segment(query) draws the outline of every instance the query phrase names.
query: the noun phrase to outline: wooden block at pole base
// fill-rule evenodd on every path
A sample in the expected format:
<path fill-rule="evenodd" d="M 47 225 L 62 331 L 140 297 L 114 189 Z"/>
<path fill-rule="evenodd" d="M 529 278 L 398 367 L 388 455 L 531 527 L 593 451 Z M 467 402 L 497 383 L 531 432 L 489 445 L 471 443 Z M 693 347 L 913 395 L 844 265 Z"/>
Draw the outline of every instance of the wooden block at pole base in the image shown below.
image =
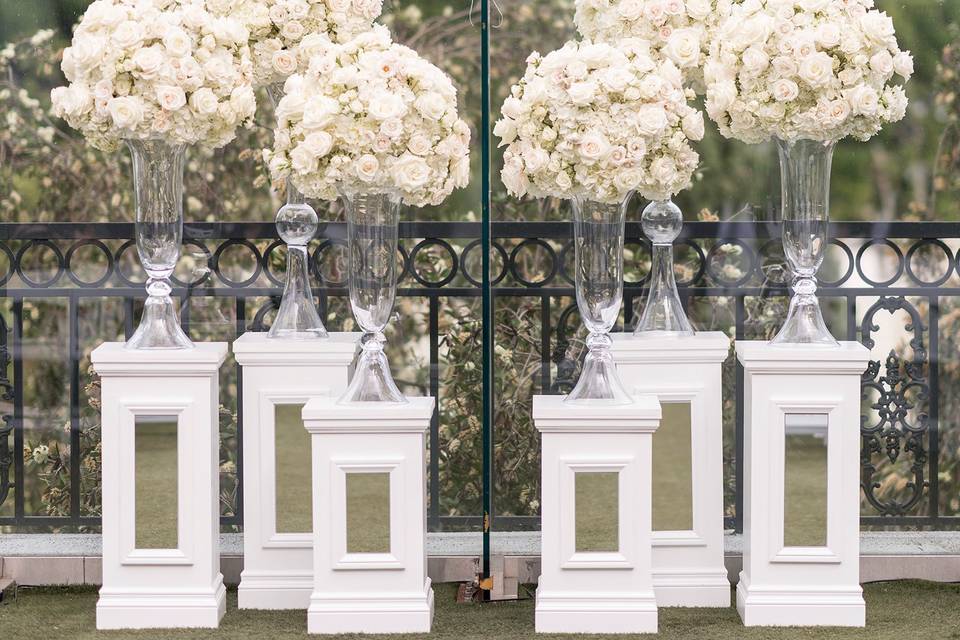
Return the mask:
<path fill-rule="evenodd" d="M 122 343 L 104 343 L 92 352 L 91 361 L 102 382 L 102 499 L 103 583 L 96 609 L 97 629 L 117 629 L 217 627 L 226 610 L 226 594 L 219 566 L 219 369 L 227 353 L 227 343 L 199 343 L 191 350 L 127 350 Z M 138 450 L 149 454 L 150 460 L 161 473 L 168 472 L 177 485 L 168 515 L 137 511 L 137 469 L 148 465 L 147 459 L 138 459 Z M 144 536 L 163 529 L 164 518 L 175 518 L 176 525 L 165 547 L 148 538 L 141 541 L 136 524 L 150 524 Z M 176 425 L 171 431 L 155 430 L 157 423 Z M 163 491 L 154 484 L 161 479 L 153 477 L 147 490 Z M 169 455 L 169 468 L 163 466 Z"/>
<path fill-rule="evenodd" d="M 414 397 L 405 404 L 366 402 L 338 405 L 335 398 L 313 398 L 303 409 L 304 426 L 311 435 L 314 539 L 314 585 L 307 616 L 309 634 L 372 633 L 427 633 L 431 629 L 435 599 L 427 571 L 426 540 L 426 514 L 425 435 L 429 428 L 435 405 L 433 397 Z"/>
<path fill-rule="evenodd" d="M 537 633 L 656 633 L 658 617 L 651 567 L 651 468 L 652 436 L 661 419 L 660 405 L 654 395 L 637 396 L 633 404 L 623 406 L 567 404 L 561 396 L 534 396 L 533 415 L 536 428 L 542 434 L 541 533 L 542 572 L 536 594 L 535 625 Z"/>

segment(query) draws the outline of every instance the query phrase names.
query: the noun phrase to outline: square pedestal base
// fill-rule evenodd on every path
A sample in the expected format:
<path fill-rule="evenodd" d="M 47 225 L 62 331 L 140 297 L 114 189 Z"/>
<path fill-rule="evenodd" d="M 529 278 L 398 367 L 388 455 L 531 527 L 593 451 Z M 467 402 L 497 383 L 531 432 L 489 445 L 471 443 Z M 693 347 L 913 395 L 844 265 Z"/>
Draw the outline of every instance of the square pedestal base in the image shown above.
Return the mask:
<path fill-rule="evenodd" d="M 737 610 L 745 626 L 832 626 L 865 627 L 865 605 L 861 588 L 839 590 L 826 587 L 822 589 L 809 588 L 788 590 L 752 589 L 741 580 L 737 588 Z"/>
<path fill-rule="evenodd" d="M 254 575 L 243 571 L 241 577 L 241 582 L 238 588 L 238 609 L 304 610 L 309 607 L 311 595 L 313 591 L 313 576 L 312 572 L 299 575 L 263 574 Z"/>
<path fill-rule="evenodd" d="M 710 607 L 725 608 L 730 606 L 731 596 L 729 580 L 725 568 L 714 571 L 653 571 L 653 581 L 657 604 L 661 607 Z"/>
<path fill-rule="evenodd" d="M 657 602 L 652 592 L 630 594 L 618 593 L 548 594 L 538 588 L 536 596 L 535 629 L 537 633 L 572 633 L 615 634 L 656 633 L 658 629 Z"/>
<path fill-rule="evenodd" d="M 311 597 L 307 618 L 308 634 L 376 633 L 383 634 L 406 633 L 430 633 L 434 610 L 434 594 L 428 578 L 423 593 L 405 594 L 368 593 L 361 596 L 352 593 L 339 596 L 331 593 L 315 594 Z"/>
<path fill-rule="evenodd" d="M 96 606 L 96 626 L 98 630 L 121 629 L 182 628 L 217 628 L 226 611 L 226 591 L 221 580 L 209 593 L 189 593 L 180 591 L 122 592 L 102 590 Z"/>

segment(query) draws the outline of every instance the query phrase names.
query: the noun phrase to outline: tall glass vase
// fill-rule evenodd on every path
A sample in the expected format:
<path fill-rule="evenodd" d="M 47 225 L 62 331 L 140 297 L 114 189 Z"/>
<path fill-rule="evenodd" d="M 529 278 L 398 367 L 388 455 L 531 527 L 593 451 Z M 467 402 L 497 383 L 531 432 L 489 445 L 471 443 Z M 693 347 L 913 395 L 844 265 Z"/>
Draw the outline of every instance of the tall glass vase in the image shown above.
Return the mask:
<path fill-rule="evenodd" d="M 771 343 L 776 346 L 835 347 L 840 345 L 826 327 L 816 294 L 817 286 L 816 274 L 823 261 L 826 247 L 829 218 L 829 198 L 831 166 L 835 143 L 810 140 L 778 141 L 781 175 L 783 249 L 793 276 L 793 292 L 786 321 Z"/>
<path fill-rule="evenodd" d="M 136 218 L 135 231 L 138 254 L 147 276 L 146 289 L 148 296 L 145 302 L 141 321 L 136 331 L 126 343 L 127 349 L 191 349 L 194 345 L 181 328 L 170 294 L 172 289 L 170 279 L 180 254 L 183 222 L 183 182 L 185 145 L 154 139 L 150 140 L 128 140 L 127 144 L 132 157 Z"/>
<path fill-rule="evenodd" d="M 694 330 L 682 306 L 677 288 L 674 270 L 673 251 L 673 243 L 680 233 L 683 223 L 682 211 L 671 200 L 651 201 L 642 213 L 642 227 L 645 234 L 652 244 L 652 261 L 648 293 L 643 313 L 635 331 L 636 336 L 672 336 L 681 337 L 693 335 Z"/>
<path fill-rule="evenodd" d="M 623 293 L 623 259 L 626 210 L 629 195 L 620 203 L 603 203 L 579 197 L 573 199 L 574 221 L 575 277 L 576 298 L 581 317 L 589 332 L 586 344 L 588 348 L 578 382 L 565 401 L 575 403 L 630 404 L 632 399 L 620 380 L 611 352 L 612 341 L 609 334 L 619 316 Z"/>
<path fill-rule="evenodd" d="M 305 198 L 288 178 L 286 186 L 286 203 L 278 212 L 275 223 L 279 237 L 286 245 L 287 252 L 286 269 L 286 281 L 279 310 L 268 334 L 269 338 L 292 339 L 305 339 L 324 338 L 329 337 L 315 305 L 309 278 L 308 245 L 315 235 L 318 228 L 318 217 L 316 211 L 307 202 Z M 283 96 L 283 83 L 267 87 L 275 108 Z"/>
<path fill-rule="evenodd" d="M 347 212 L 347 247 L 350 263 L 348 280 L 350 302 L 355 319 L 364 333 L 361 340 L 361 352 L 354 374 L 348 387 L 339 400 L 340 403 L 363 402 L 386 402 L 403 403 L 408 402 L 394 382 L 384 348 L 386 340 L 384 333 L 394 306 L 397 288 L 397 261 L 400 196 L 394 192 L 341 192 Z"/>

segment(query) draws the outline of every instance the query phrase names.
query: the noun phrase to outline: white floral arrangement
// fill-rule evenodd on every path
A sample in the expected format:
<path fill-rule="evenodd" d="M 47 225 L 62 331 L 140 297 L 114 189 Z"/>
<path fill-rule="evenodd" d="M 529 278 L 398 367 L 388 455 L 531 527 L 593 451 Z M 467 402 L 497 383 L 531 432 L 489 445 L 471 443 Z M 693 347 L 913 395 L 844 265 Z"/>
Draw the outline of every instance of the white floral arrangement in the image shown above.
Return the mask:
<path fill-rule="evenodd" d="M 52 89 L 52 112 L 80 131 L 93 146 L 106 151 L 115 150 L 122 140 L 160 138 L 176 143 L 221 147 L 233 140 L 238 126 L 251 123 L 256 107 L 252 81 L 252 64 L 247 46 L 248 32 L 240 22 L 226 17 L 216 18 L 205 9 L 203 0 L 97 0 L 88 7 L 74 33 L 72 44 L 64 50 L 62 68 L 70 86 Z"/>
<path fill-rule="evenodd" d="M 634 190 L 650 200 L 664 200 L 689 186 L 700 159 L 689 142 L 702 139 L 704 132 L 703 114 L 688 104 L 693 92 L 682 87 L 682 73 L 672 61 L 657 59 L 645 40 L 625 38 L 617 47 L 607 43 L 568 42 L 560 49 L 543 56 L 535 52 L 528 58 L 526 72 L 504 103 L 494 132 L 506 147 L 501 177 L 511 195 L 568 198 L 579 196 L 602 202 L 619 202 Z"/>
<path fill-rule="evenodd" d="M 470 128 L 457 114 L 457 91 L 448 75 L 407 47 L 393 43 L 386 28 L 379 25 L 346 43 L 334 45 L 312 59 L 305 74 L 295 74 L 286 81 L 284 98 L 278 103 L 274 150 L 265 154 L 274 182 L 288 179 L 307 196 L 334 201 L 340 189 L 349 192 L 397 191 L 407 205 L 441 204 L 455 189 L 468 185 Z"/>
<path fill-rule="evenodd" d="M 369 29 L 381 13 L 383 0 L 206 0 L 208 7 L 218 15 L 229 15 L 241 20 L 250 31 L 250 46 L 254 64 L 254 84 L 258 87 L 281 83 L 294 73 L 305 71 L 311 57 L 322 51 L 331 42 L 342 43 Z"/>
<path fill-rule="evenodd" d="M 702 64 L 708 53 L 714 30 L 734 0 L 576 0 L 574 21 L 579 31 L 584 37 L 593 41 L 615 43 L 626 38 L 641 38 L 650 42 L 653 49 L 668 58 L 681 69 L 687 82 L 696 88 L 701 88 Z"/>
<path fill-rule="evenodd" d="M 707 88 L 705 108 L 724 136 L 753 144 L 774 137 L 786 140 L 809 139 L 833 142 L 848 136 L 864 141 L 877 133 L 885 123 L 900 121 L 906 113 L 907 99 L 902 84 L 893 84 L 897 75 L 905 82 L 913 74 L 913 59 L 909 52 L 899 50 L 891 17 L 873 8 L 874 0 L 736 0 L 729 16 L 718 29 L 704 72 Z"/>

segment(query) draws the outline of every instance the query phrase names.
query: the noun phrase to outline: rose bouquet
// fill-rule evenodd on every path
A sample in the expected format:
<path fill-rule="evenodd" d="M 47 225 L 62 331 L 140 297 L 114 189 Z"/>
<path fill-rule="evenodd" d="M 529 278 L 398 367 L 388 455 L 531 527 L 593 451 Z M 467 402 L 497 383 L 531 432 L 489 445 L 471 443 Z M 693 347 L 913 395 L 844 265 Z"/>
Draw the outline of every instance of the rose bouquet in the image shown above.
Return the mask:
<path fill-rule="evenodd" d="M 848 0 L 839 3 L 826 0 L 736 0 L 729 15 L 719 27 L 704 69 L 707 92 L 706 110 L 725 136 L 753 144 L 774 137 L 785 140 L 805 139 L 835 141 L 850 135 L 864 141 L 878 132 L 884 123 L 900 121 L 905 113 L 907 100 L 903 87 L 893 83 L 896 75 L 905 81 L 914 73 L 912 55 L 899 49 L 891 18 L 873 8 L 873 0 Z"/>
<path fill-rule="evenodd" d="M 657 62 L 645 40 L 627 38 L 618 45 L 572 41 L 545 56 L 535 53 L 529 57 L 526 72 L 502 106 L 501 117 L 493 130 L 505 146 L 502 179 L 511 195 L 568 198 L 579 196 L 606 203 L 621 202 L 630 192 L 637 191 L 650 200 L 664 200 L 688 186 L 700 159 L 689 143 L 701 139 L 704 132 L 703 114 L 688 104 L 679 69 L 669 60 Z"/>
<path fill-rule="evenodd" d="M 251 85 L 252 65 L 247 44 L 248 32 L 240 22 L 228 17 L 213 17 L 199 0 L 97 0 L 88 7 L 74 33 L 72 44 L 64 50 L 62 68 L 70 86 L 54 88 L 51 95 L 53 113 L 79 130 L 94 147 L 113 151 L 121 140 L 161 138 L 173 142 L 221 147 L 234 139 L 237 126 L 251 122 L 257 105 Z"/>
<path fill-rule="evenodd" d="M 708 52 L 713 33 L 722 16 L 729 10 L 732 0 L 576 0 L 574 21 L 580 33 L 589 40 L 615 43 L 626 38 L 641 38 L 650 42 L 653 49 L 672 61 L 683 73 L 686 81 L 697 88 L 701 85 L 702 63 Z"/>
<path fill-rule="evenodd" d="M 381 13 L 383 0 L 205 0 L 211 10 L 219 15 L 231 15 L 242 21 L 250 31 L 250 47 L 254 65 L 254 85 L 262 86 L 279 83 L 297 71 L 305 71 L 311 57 L 321 51 L 330 41 L 341 43 L 370 28 L 373 22 Z"/>
<path fill-rule="evenodd" d="M 306 195 L 332 201 L 338 197 L 338 188 L 350 191 L 396 190 L 405 203 L 416 206 L 441 203 L 456 188 L 466 186 L 469 179 L 469 128 L 457 113 L 457 91 L 448 76 L 407 47 L 391 42 L 388 31 L 380 25 L 346 43 L 333 46 L 311 60 L 306 74 L 290 76 L 277 109 L 278 126 L 273 152 L 266 155 L 275 181 L 287 177 Z"/>

